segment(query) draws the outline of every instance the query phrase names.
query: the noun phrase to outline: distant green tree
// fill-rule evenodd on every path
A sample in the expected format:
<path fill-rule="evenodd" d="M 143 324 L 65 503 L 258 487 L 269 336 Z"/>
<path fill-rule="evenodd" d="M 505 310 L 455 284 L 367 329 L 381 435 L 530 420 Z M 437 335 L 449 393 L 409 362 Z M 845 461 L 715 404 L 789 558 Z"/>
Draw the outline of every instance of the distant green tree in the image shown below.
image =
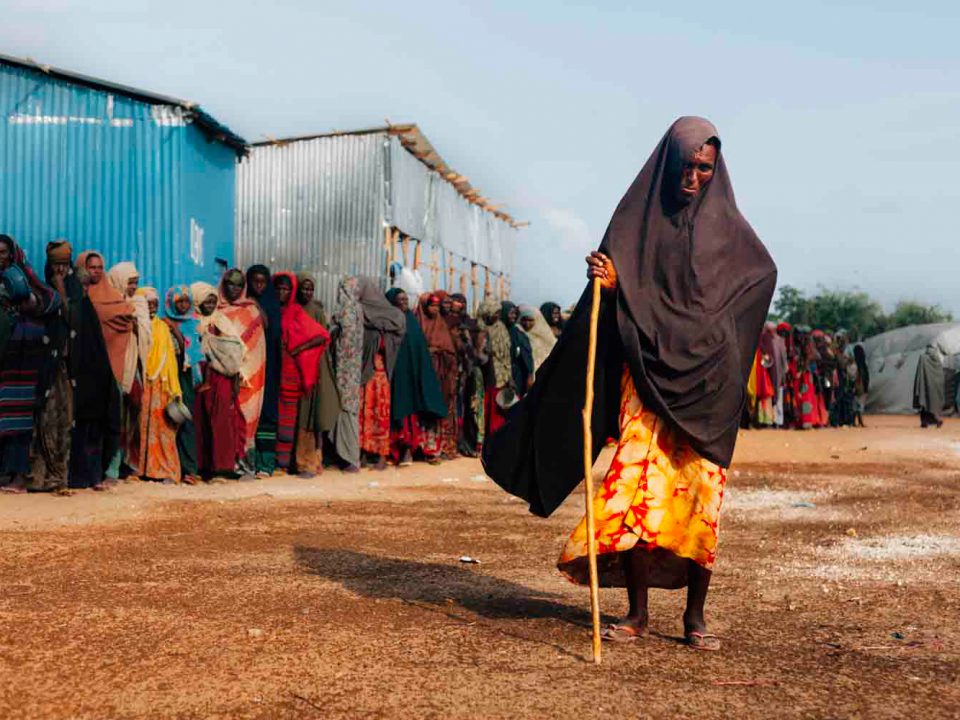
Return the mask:
<path fill-rule="evenodd" d="M 897 328 L 912 325 L 953 321 L 953 315 L 936 305 L 926 305 L 913 301 L 900 301 L 891 314 L 885 314 L 879 304 L 863 291 L 830 290 L 821 287 L 815 296 L 807 297 L 803 291 L 791 286 L 782 286 L 773 305 L 772 319 L 783 320 L 793 325 L 805 325 L 826 330 L 846 329 L 854 339 L 864 338 Z"/>
<path fill-rule="evenodd" d="M 888 329 L 892 329 L 911 325 L 949 322 L 953 320 L 953 315 L 937 305 L 926 305 L 913 301 L 902 301 L 897 303 L 893 312 L 887 317 Z"/>
<path fill-rule="evenodd" d="M 793 325 L 807 325 L 812 327 L 833 330 L 844 328 L 855 338 L 865 337 L 880 331 L 883 326 L 883 309 L 865 293 L 860 291 L 845 291 L 820 289 L 817 295 L 809 298 L 800 290 L 791 286 L 782 287 L 774 304 L 774 310 L 777 317 Z"/>

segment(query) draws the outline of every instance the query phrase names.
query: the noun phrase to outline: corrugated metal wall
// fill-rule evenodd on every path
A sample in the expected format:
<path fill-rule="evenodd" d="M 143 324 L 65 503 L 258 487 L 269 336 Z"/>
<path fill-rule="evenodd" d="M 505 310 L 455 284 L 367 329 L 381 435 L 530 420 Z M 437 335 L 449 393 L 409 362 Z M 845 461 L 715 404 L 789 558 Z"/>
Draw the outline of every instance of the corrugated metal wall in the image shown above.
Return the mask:
<path fill-rule="evenodd" d="M 77 252 L 95 247 L 105 254 L 107 264 L 133 259 L 140 269 L 144 284 L 152 284 L 163 292 L 171 283 L 218 278 L 217 258 L 233 261 L 233 203 L 236 155 L 229 147 L 208 140 L 184 118 L 181 108 L 149 104 L 49 77 L 39 72 L 0 63 L 0 231 L 16 237 L 36 267 L 43 267 L 45 243 L 56 238 L 69 238 Z"/>
<path fill-rule="evenodd" d="M 239 164 L 236 207 L 236 256 L 244 267 L 261 262 L 276 270 L 313 271 L 317 278 L 317 297 L 332 309 L 337 283 L 345 274 L 383 275 L 385 271 L 384 229 L 385 177 L 385 138 L 380 134 L 328 137 L 252 148 L 250 155 Z"/>
<path fill-rule="evenodd" d="M 450 183 L 424 165 L 405 149 L 395 137 L 390 137 L 390 198 L 388 222 L 408 235 L 423 242 L 422 255 L 428 266 L 422 269 L 426 283 L 453 292 L 463 291 L 474 306 L 481 300 L 484 293 L 486 270 L 478 271 L 478 285 L 474 294 L 471 282 L 471 262 L 488 269 L 491 274 L 511 274 L 513 258 L 513 247 L 518 232 L 486 210 L 465 200 Z M 492 280 L 490 291 L 499 296 L 500 284 Z"/>
<path fill-rule="evenodd" d="M 344 274 L 364 274 L 384 278 L 386 267 L 384 227 L 393 227 L 421 242 L 422 274 L 428 285 L 459 291 L 470 274 L 471 261 L 495 271 L 509 273 L 516 231 L 490 213 L 464 200 L 451 185 L 415 158 L 387 133 L 364 134 L 331 136 L 256 146 L 238 168 L 236 214 L 236 257 L 244 267 L 259 262 L 275 269 L 310 270 L 317 275 L 319 299 L 332 308 L 337 283 Z M 479 293 L 483 291 L 484 273 L 479 271 Z"/>

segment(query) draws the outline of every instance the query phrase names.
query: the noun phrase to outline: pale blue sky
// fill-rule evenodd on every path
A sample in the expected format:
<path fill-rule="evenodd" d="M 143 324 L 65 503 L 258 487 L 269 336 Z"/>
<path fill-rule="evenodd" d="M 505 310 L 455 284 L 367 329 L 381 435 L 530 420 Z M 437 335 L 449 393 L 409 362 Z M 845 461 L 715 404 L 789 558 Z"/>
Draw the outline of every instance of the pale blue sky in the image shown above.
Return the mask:
<path fill-rule="evenodd" d="M 679 114 L 704 114 L 719 126 L 739 205 L 777 260 L 782 282 L 813 291 L 817 285 L 863 288 L 888 305 L 903 297 L 938 303 L 960 315 L 960 232 L 950 218 L 960 205 L 960 2 L 803 2 L 781 10 L 781 3 L 687 3 L 427 2 L 246 2 L 0 0 L 0 51 L 196 101 L 248 139 L 402 122 L 417 122 L 450 164 L 531 227 L 520 234 L 514 274 L 515 300 L 572 302 L 584 286 L 582 256 L 599 242 L 612 210 L 669 123 Z"/>

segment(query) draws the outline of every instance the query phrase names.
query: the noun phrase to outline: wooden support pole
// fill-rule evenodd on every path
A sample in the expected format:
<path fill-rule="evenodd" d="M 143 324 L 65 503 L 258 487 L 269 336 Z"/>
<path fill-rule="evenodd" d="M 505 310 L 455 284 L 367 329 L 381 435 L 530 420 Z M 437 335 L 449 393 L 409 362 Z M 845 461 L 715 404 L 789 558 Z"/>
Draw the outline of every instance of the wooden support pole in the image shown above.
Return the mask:
<path fill-rule="evenodd" d="M 471 263 L 471 285 L 472 315 L 476 316 L 480 301 L 479 294 L 479 287 L 477 269 L 477 264 L 472 262 Z"/>
<path fill-rule="evenodd" d="M 422 243 L 420 240 L 416 240 L 416 243 L 414 251 L 414 260 L 413 269 L 415 270 L 419 268 L 421 261 L 421 255 Z"/>
<path fill-rule="evenodd" d="M 454 292 L 454 282 L 456 269 L 455 266 L 455 260 L 453 252 L 448 251 L 447 256 L 448 263 L 447 266 L 447 285 L 446 289 L 448 293 Z"/>
<path fill-rule="evenodd" d="M 388 279 L 393 259 L 392 258 L 391 228 L 387 225 L 384 229 L 384 240 L 385 262 L 385 274 Z"/>

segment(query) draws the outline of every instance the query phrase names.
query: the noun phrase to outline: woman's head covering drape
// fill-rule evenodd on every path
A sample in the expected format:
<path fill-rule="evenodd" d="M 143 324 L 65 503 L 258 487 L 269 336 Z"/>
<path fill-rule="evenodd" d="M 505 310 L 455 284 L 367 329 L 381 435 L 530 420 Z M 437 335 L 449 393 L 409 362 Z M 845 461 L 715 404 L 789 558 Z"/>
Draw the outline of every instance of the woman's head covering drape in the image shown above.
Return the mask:
<path fill-rule="evenodd" d="M 776 282 L 776 266 L 737 207 L 716 128 L 703 118 L 688 117 L 677 120 L 668 130 L 617 207 L 599 249 L 612 259 L 619 276 L 619 288 L 603 298 L 598 338 L 592 451 L 596 457 L 607 437 L 616 437 L 620 368 L 625 361 L 645 406 L 678 430 L 702 457 L 728 467 L 735 444 L 748 375 Z M 590 308 L 589 288 L 582 296 L 553 353 L 541 369 L 532 392 L 516 410 L 506 428 L 488 439 L 484 452 L 485 469 L 503 488 L 528 500 L 534 513 L 549 515 L 582 479 L 579 458 L 583 446 L 579 418 L 585 395 L 584 383 Z M 718 148 L 712 181 L 685 207 L 675 200 L 684 164 L 709 140 Z"/>
<path fill-rule="evenodd" d="M 419 415 L 425 420 L 447 417 L 447 403 L 442 393 L 440 383 L 433 366 L 426 340 L 415 315 L 408 309 L 405 313 L 405 333 L 397 356 L 391 383 L 391 420 L 396 426 L 411 415 Z M 392 303 L 401 290 L 396 287 L 387 292 L 386 297 Z"/>

